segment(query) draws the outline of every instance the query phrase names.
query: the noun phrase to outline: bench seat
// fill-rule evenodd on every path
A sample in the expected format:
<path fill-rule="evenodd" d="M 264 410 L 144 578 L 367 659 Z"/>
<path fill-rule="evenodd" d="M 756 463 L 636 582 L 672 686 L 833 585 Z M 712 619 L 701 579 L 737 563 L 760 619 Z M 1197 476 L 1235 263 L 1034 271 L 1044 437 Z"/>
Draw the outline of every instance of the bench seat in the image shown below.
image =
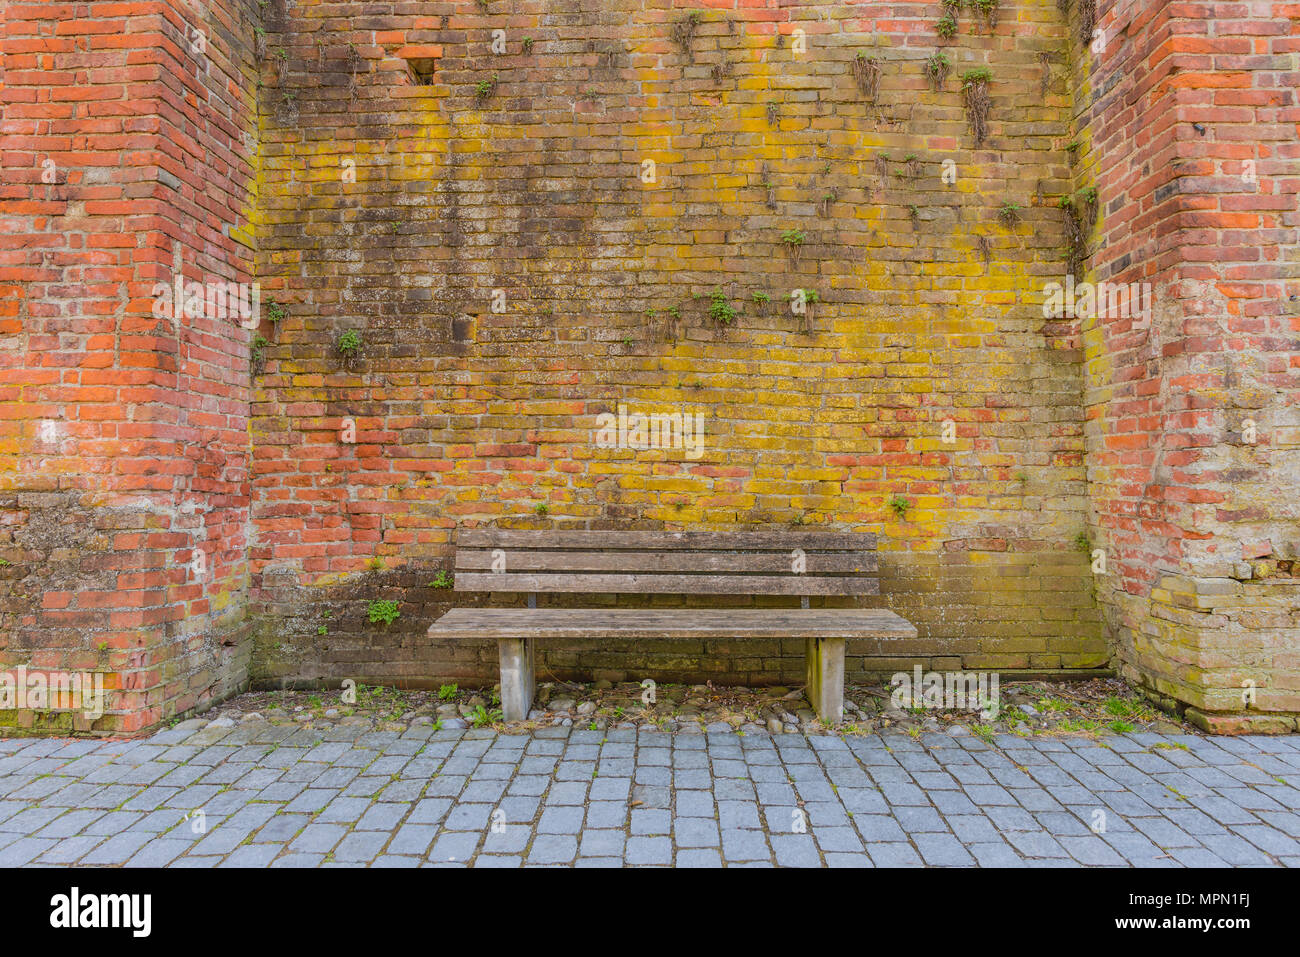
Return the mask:
<path fill-rule="evenodd" d="M 892 611 L 877 609 L 650 609 L 628 608 L 590 609 L 551 608 L 515 609 L 459 607 L 451 610 L 435 622 L 429 633 L 433 637 L 452 639 L 553 638 L 603 638 L 624 639 L 752 637 L 757 638 L 916 638 L 917 629 Z"/>

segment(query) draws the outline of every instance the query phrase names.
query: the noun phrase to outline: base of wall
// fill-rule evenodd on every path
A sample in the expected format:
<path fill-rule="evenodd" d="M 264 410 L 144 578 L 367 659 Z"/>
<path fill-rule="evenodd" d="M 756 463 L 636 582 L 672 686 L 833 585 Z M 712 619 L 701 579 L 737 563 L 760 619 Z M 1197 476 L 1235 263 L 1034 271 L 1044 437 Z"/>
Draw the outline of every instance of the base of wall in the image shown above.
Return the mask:
<path fill-rule="evenodd" d="M 1188 706 L 1182 714 L 1186 721 L 1206 732 L 1219 735 L 1262 734 L 1287 734 L 1300 730 L 1300 714 L 1286 714 L 1249 712 L 1237 713 L 1206 713 Z"/>

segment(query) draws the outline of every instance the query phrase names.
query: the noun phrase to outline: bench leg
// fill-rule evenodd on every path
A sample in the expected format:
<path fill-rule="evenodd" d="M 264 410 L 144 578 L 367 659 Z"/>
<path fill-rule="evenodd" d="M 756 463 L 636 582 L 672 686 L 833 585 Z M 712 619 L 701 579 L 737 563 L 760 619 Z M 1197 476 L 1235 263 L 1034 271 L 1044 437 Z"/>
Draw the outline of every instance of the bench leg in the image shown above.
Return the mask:
<path fill-rule="evenodd" d="M 503 638 L 498 640 L 501 682 L 501 698 L 504 721 L 525 721 L 533 704 L 535 687 L 534 638 Z"/>
<path fill-rule="evenodd" d="M 806 643 L 806 695 L 821 721 L 827 724 L 838 724 L 842 721 L 845 666 L 845 638 L 807 638 Z"/>

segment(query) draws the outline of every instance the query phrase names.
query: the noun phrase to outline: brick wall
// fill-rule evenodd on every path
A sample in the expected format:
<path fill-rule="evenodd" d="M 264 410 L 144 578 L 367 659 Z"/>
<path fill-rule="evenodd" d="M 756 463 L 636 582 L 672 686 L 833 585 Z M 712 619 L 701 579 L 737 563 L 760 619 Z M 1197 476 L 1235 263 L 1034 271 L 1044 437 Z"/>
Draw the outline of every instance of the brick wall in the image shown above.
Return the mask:
<path fill-rule="evenodd" d="M 1300 48 L 1300 9 L 1282 4 L 1140 2 L 1099 6 L 1102 49 L 1079 60 L 1076 130 L 1084 145 L 1079 171 L 1097 182 L 1104 216 L 1091 237 L 1095 279 L 1151 282 L 1156 295 L 1151 323 L 1106 320 L 1086 328 L 1089 491 L 1110 570 L 1099 578 L 1099 595 L 1125 672 L 1208 728 L 1292 729 L 1300 704 L 1300 519 L 1294 500 L 1300 465 L 1297 249 L 1298 127 L 1296 53 Z"/>
<path fill-rule="evenodd" d="M 850 676 L 912 666 L 1090 674 L 1114 662 L 1161 700 L 1215 729 L 1290 729 L 1300 708 L 1296 413 L 1296 8 L 1270 4 L 1000 2 L 992 24 L 966 8 L 943 38 L 938 3 L 502 3 L 167 3 L 10 5 L 3 34 L 0 293 L 0 666 L 106 670 L 117 692 L 96 731 L 133 731 L 255 683 L 495 681 L 494 647 L 430 645 L 426 626 L 454 602 L 495 600 L 431 587 L 463 526 L 671 528 L 810 525 L 880 534 L 883 604 L 919 625 L 916 642 L 851 646 Z M 803 647 L 742 641 L 546 648 L 541 668 L 558 677 L 798 681 Z M 598 417 L 617 409 L 704 414 L 704 452 L 599 448 Z M 259 280 L 261 323 L 153 316 L 155 283 Z M 1151 318 L 1044 316 L 1044 292 L 1070 271 L 1076 281 L 1151 282 Z M 988 69 L 987 135 L 977 144 L 962 75 Z M 67 728 L 71 717 L 0 711 L 0 723 Z M 367 621 L 369 601 L 398 600 L 402 617 L 386 627 Z M 941 52 L 949 76 L 932 86 L 925 65 Z M 793 290 L 817 292 L 811 311 L 792 313 Z"/>
<path fill-rule="evenodd" d="M 995 30 L 965 14 L 951 43 L 937 36 L 938 4 L 668 5 L 627 1 L 600 5 L 429 4 L 409 13 L 376 8 L 346 19 L 335 5 L 302 1 L 273 23 L 263 70 L 258 274 L 285 306 L 254 394 L 253 581 L 260 622 L 254 673 L 267 680 L 361 677 L 410 681 L 495 681 L 495 647 L 430 647 L 423 633 L 453 597 L 427 585 L 450 562 L 455 527 L 480 523 L 589 527 L 778 526 L 796 522 L 880 533 L 885 603 L 918 624 L 923 638 L 907 647 L 855 646 L 850 669 L 891 671 L 920 659 L 939 666 L 1031 671 L 1102 668 L 1109 662 L 1086 556 L 1075 545 L 1087 526 L 1078 326 L 1042 321 L 1040 287 L 1063 272 L 1059 199 L 1072 185 L 1064 139 L 1072 117 L 1063 18 L 1053 3 L 1005 4 Z M 803 648 L 736 644 L 545 649 L 542 666 L 555 674 L 699 675 L 747 682 L 790 680 L 801 672 Z M 622 403 L 634 410 L 705 414 L 704 456 L 595 448 L 596 417 Z M 992 72 L 988 140 L 976 149 L 963 105 L 961 74 L 982 66 Z M 388 627 L 367 622 L 368 600 L 397 599 L 403 616 Z M 874 101 L 854 75 L 859 53 L 880 68 Z M 820 298 L 811 318 L 791 314 L 791 290 L 814 289 Z M 934 91 L 923 66 L 942 50 L 952 74 Z M 359 360 L 345 363 L 336 344 L 351 329 L 365 342 Z M 715 289 L 738 315 L 710 314 Z M 356 422 L 356 443 L 341 440 L 347 419 Z M 796 251 L 781 236 L 803 233 Z"/>
<path fill-rule="evenodd" d="M 0 725 L 128 733 L 229 693 L 246 675 L 248 444 L 247 332 L 234 323 L 154 317 L 154 283 L 170 284 L 175 272 L 197 282 L 250 279 L 252 261 L 237 232 L 248 204 L 250 120 L 254 104 L 247 11 L 174 3 L 8 3 L 1 44 L 4 56 L 0 272 L 0 535 L 0 666 L 106 672 L 108 714 L 95 722 L 71 712 L 0 711 Z"/>

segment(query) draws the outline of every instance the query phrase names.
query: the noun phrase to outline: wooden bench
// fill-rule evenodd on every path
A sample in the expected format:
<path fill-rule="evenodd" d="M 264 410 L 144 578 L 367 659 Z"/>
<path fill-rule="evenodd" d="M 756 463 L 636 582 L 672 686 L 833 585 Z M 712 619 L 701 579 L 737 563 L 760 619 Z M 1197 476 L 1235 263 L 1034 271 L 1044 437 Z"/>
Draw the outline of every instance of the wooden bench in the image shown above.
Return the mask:
<path fill-rule="evenodd" d="M 805 638 L 808 697 L 822 721 L 837 723 L 842 719 L 845 643 L 848 638 L 915 638 L 917 629 L 893 612 L 879 609 L 810 609 L 808 597 L 875 595 L 879 590 L 874 535 L 815 531 L 694 532 L 552 531 L 477 529 L 459 532 L 454 586 L 457 591 L 528 593 L 528 608 L 454 608 L 431 625 L 429 636 L 438 639 L 496 639 L 499 645 L 502 705 L 505 721 L 525 720 L 534 700 L 535 641 L 598 638 L 625 641 L 671 638 Z M 584 609 L 535 607 L 538 593 L 607 593 L 788 596 L 801 598 L 800 608 L 616 608 Z"/>

